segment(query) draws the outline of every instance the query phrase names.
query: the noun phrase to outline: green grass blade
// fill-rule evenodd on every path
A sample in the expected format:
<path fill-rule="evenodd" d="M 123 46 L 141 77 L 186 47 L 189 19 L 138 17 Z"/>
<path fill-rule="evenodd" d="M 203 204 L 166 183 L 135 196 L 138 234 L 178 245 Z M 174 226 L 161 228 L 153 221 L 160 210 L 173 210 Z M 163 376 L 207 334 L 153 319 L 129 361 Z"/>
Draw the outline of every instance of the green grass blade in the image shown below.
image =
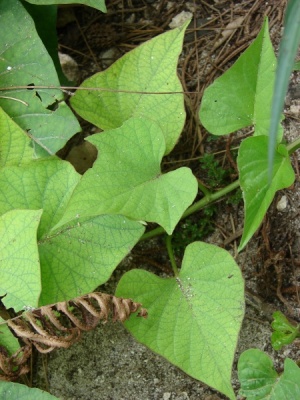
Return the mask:
<path fill-rule="evenodd" d="M 268 166 L 269 168 L 269 179 L 271 179 L 275 153 L 277 128 L 281 118 L 281 113 L 283 108 L 285 95 L 287 90 L 290 74 L 293 69 L 295 56 L 300 42 L 300 0 L 290 0 L 287 7 L 286 11 L 283 36 L 281 42 L 279 51 L 278 64 L 276 72 L 276 76 L 273 99 L 271 114 L 271 122 L 269 136 Z"/>

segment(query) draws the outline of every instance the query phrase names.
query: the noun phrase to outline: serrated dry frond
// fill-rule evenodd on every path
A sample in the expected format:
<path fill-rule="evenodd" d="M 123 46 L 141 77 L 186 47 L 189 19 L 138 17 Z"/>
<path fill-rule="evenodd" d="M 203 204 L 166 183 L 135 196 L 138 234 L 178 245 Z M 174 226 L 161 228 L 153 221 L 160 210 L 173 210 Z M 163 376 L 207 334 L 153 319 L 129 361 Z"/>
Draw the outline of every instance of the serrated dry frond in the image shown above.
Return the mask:
<path fill-rule="evenodd" d="M 106 322 L 110 315 L 114 321 L 119 321 L 124 322 L 133 313 L 138 312 L 137 316 L 147 318 L 147 311 L 138 303 L 134 302 L 130 299 L 119 298 L 112 295 L 99 292 L 94 292 L 89 294 L 67 301 L 49 305 L 25 312 L 19 316 L 5 321 L 14 334 L 26 344 L 14 354 L 10 357 L 5 348 L 0 346 L 0 380 L 12 380 L 23 374 L 28 372 L 27 361 L 31 354 L 33 344 L 39 352 L 44 353 L 50 352 L 56 348 L 68 348 L 74 343 L 79 340 L 82 331 L 88 331 L 94 329 L 100 321 Z"/>

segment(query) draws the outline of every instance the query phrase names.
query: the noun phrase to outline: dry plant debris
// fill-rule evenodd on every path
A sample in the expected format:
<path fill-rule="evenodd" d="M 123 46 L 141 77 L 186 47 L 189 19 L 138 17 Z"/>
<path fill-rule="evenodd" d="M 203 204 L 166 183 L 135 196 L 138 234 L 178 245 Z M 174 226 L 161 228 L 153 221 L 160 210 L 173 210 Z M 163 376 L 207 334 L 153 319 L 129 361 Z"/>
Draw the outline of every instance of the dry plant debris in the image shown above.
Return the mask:
<path fill-rule="evenodd" d="M 0 380 L 13 380 L 28 372 L 29 368 L 27 362 L 32 352 L 32 344 L 41 353 L 48 353 L 57 348 L 68 348 L 74 343 L 79 340 L 82 331 L 88 331 L 94 329 L 100 321 L 106 322 L 111 314 L 113 321 L 124 322 L 133 313 L 138 312 L 137 316 L 147 318 L 147 311 L 138 303 L 134 302 L 130 299 L 119 298 L 112 295 L 99 292 L 95 292 L 71 300 L 45 306 L 26 312 L 19 316 L 6 321 L 7 324 L 17 337 L 23 341 L 25 345 L 14 354 L 9 357 L 7 350 L 0 346 Z"/>

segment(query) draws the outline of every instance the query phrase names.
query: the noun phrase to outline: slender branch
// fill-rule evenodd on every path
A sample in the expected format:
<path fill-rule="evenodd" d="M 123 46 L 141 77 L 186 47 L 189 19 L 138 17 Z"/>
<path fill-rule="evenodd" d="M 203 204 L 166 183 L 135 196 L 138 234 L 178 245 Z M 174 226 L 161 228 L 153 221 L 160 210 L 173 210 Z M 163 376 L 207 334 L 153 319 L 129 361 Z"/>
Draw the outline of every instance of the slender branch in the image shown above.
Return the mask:
<path fill-rule="evenodd" d="M 207 205 L 223 197 L 240 186 L 239 181 L 238 179 L 224 188 L 221 189 L 216 192 L 204 197 L 204 198 L 190 206 L 184 213 L 181 219 L 183 219 L 200 210 L 206 206 Z"/>
<path fill-rule="evenodd" d="M 172 236 L 170 235 L 169 234 L 166 238 L 166 245 L 169 257 L 171 264 L 175 277 L 178 277 L 179 273 L 176 263 L 175 259 L 171 242 Z"/>
<path fill-rule="evenodd" d="M 239 187 L 239 179 L 224 188 L 214 193 L 212 193 L 195 203 L 186 210 L 180 219 L 182 220 L 192 214 L 202 209 L 209 204 L 217 200 L 218 200 Z M 158 227 L 144 234 L 140 239 L 140 241 L 144 240 L 161 235 L 166 233 L 162 227 Z"/>

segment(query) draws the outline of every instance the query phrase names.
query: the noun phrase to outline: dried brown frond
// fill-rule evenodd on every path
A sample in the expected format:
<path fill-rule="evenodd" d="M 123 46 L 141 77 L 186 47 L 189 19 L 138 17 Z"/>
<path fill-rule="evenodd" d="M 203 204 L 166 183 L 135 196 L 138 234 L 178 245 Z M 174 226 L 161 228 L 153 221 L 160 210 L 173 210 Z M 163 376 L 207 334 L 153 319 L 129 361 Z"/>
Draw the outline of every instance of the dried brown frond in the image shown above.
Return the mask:
<path fill-rule="evenodd" d="M 32 352 L 32 345 L 26 345 L 21 348 L 15 353 L 10 357 L 6 349 L 2 346 L 0 346 L 0 381 L 11 381 L 15 380 L 20 376 L 29 372 L 29 367 L 27 362 Z"/>
<path fill-rule="evenodd" d="M 10 319 L 5 322 L 17 337 L 26 344 L 14 354 L 10 357 L 5 348 L 0 346 L 0 380 L 12 380 L 23 374 L 27 373 L 29 369 L 27 365 L 27 361 L 32 351 L 33 344 L 40 353 L 47 353 L 56 348 L 67 348 L 80 339 L 81 331 L 88 331 L 94 329 L 101 319 L 105 323 L 110 315 L 114 321 L 119 321 L 124 322 L 133 313 L 138 312 L 137 316 L 147 318 L 147 311 L 138 303 L 134 302 L 130 299 L 119 298 L 112 295 L 99 292 L 95 292 L 67 301 L 40 307 L 31 311 L 27 311 L 15 318 Z"/>

